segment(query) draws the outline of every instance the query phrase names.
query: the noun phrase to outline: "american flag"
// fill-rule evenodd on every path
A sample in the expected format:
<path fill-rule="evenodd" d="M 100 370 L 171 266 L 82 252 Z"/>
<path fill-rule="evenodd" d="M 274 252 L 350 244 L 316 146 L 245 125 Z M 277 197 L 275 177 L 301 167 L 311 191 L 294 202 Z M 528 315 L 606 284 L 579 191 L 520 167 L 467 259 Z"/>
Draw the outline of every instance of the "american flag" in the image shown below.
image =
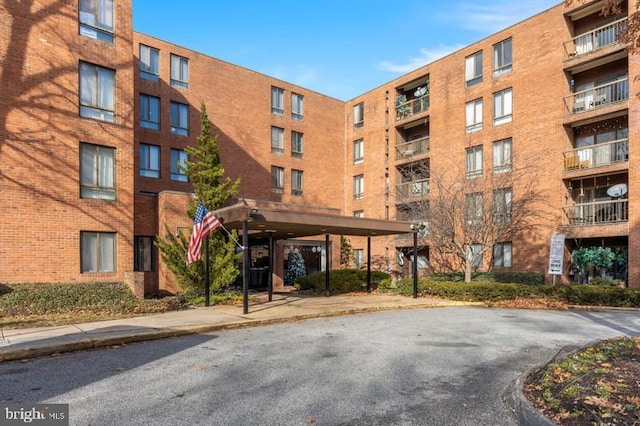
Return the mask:
<path fill-rule="evenodd" d="M 195 214 L 193 229 L 190 240 L 187 255 L 186 266 L 200 259 L 201 252 L 202 240 L 214 230 L 221 225 L 220 221 L 210 212 L 206 208 L 200 201 Z"/>

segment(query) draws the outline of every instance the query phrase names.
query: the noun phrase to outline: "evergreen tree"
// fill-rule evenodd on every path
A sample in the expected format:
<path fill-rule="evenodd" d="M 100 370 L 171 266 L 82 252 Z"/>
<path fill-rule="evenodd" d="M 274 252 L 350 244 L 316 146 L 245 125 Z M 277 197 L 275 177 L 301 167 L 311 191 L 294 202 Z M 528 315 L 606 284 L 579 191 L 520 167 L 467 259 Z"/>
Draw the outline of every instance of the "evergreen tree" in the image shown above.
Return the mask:
<path fill-rule="evenodd" d="M 189 160 L 183 168 L 194 188 L 196 199 L 191 201 L 187 213 L 190 218 L 194 217 L 198 199 L 210 211 L 220 208 L 225 201 L 237 194 L 239 185 L 239 179 L 234 181 L 225 176 L 218 149 L 218 136 L 213 136 L 205 105 L 201 103 L 201 132 L 196 141 L 196 146 L 186 148 Z M 178 282 L 184 290 L 204 292 L 204 257 L 205 249 L 203 245 L 201 260 L 186 267 L 186 255 L 190 238 L 181 231 L 175 237 L 165 223 L 165 237 L 158 236 L 156 244 L 160 251 L 163 261 L 174 274 Z M 219 229 L 209 235 L 210 270 L 211 290 L 215 291 L 230 285 L 239 274 L 235 249 L 235 242 Z M 236 232 L 232 231 L 232 236 L 237 240 Z"/>
<path fill-rule="evenodd" d="M 285 272 L 285 278 L 284 280 L 286 285 L 293 285 L 297 277 L 306 275 L 306 270 L 303 257 L 297 248 L 289 255 L 289 259 L 287 264 L 287 268 Z"/>

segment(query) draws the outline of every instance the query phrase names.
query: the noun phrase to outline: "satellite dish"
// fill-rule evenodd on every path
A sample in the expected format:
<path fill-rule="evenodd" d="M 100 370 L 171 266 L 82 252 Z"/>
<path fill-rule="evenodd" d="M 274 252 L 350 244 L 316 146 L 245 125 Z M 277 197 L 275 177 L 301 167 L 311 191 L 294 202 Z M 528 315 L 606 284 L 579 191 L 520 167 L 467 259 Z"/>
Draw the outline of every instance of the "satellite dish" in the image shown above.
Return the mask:
<path fill-rule="evenodd" d="M 623 196 L 627 193 L 628 189 L 627 188 L 627 184 L 622 183 L 620 184 L 614 185 L 607 189 L 607 194 L 612 197 L 617 198 Z"/>
<path fill-rule="evenodd" d="M 414 93 L 415 98 L 416 97 L 420 97 L 426 94 L 427 90 L 426 86 L 420 86 L 422 87 L 418 87 Z"/>

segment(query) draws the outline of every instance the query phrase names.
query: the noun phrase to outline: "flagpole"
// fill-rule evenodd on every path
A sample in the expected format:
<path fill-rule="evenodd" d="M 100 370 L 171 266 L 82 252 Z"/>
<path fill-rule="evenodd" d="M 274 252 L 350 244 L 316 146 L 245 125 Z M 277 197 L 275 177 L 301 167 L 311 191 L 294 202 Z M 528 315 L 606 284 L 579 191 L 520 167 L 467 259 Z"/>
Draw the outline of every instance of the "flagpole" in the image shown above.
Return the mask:
<path fill-rule="evenodd" d="M 210 267 L 209 244 L 209 234 L 205 238 L 205 296 L 205 305 L 206 307 L 210 306 Z"/>
<path fill-rule="evenodd" d="M 221 222 L 220 226 L 235 243 L 241 250 L 243 250 L 246 248 L 238 242 L 229 231 L 225 228 L 223 224 Z"/>

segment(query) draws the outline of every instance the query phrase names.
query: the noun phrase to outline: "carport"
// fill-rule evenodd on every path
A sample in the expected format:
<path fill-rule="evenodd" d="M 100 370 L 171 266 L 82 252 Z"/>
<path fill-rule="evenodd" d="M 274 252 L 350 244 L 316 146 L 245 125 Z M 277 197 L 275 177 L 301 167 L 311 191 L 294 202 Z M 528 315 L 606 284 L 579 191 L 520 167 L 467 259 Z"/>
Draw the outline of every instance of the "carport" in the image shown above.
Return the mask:
<path fill-rule="evenodd" d="M 269 300 L 272 301 L 273 285 L 272 279 L 274 267 L 274 245 L 276 240 L 293 239 L 312 236 L 325 235 L 327 258 L 329 260 L 330 235 L 367 237 L 367 291 L 371 290 L 371 237 L 413 233 L 413 257 L 417 260 L 417 228 L 411 222 L 364 218 L 340 215 L 338 209 L 315 206 L 307 206 L 294 204 L 246 199 L 239 199 L 233 204 L 213 212 L 226 229 L 241 231 L 243 251 L 243 312 L 248 314 L 249 256 L 249 237 L 268 240 L 270 259 L 268 284 Z M 330 266 L 328 260 L 325 269 L 325 295 L 330 296 L 329 280 Z M 414 289 L 414 297 L 417 297 L 417 264 L 414 260 L 412 270 Z"/>

